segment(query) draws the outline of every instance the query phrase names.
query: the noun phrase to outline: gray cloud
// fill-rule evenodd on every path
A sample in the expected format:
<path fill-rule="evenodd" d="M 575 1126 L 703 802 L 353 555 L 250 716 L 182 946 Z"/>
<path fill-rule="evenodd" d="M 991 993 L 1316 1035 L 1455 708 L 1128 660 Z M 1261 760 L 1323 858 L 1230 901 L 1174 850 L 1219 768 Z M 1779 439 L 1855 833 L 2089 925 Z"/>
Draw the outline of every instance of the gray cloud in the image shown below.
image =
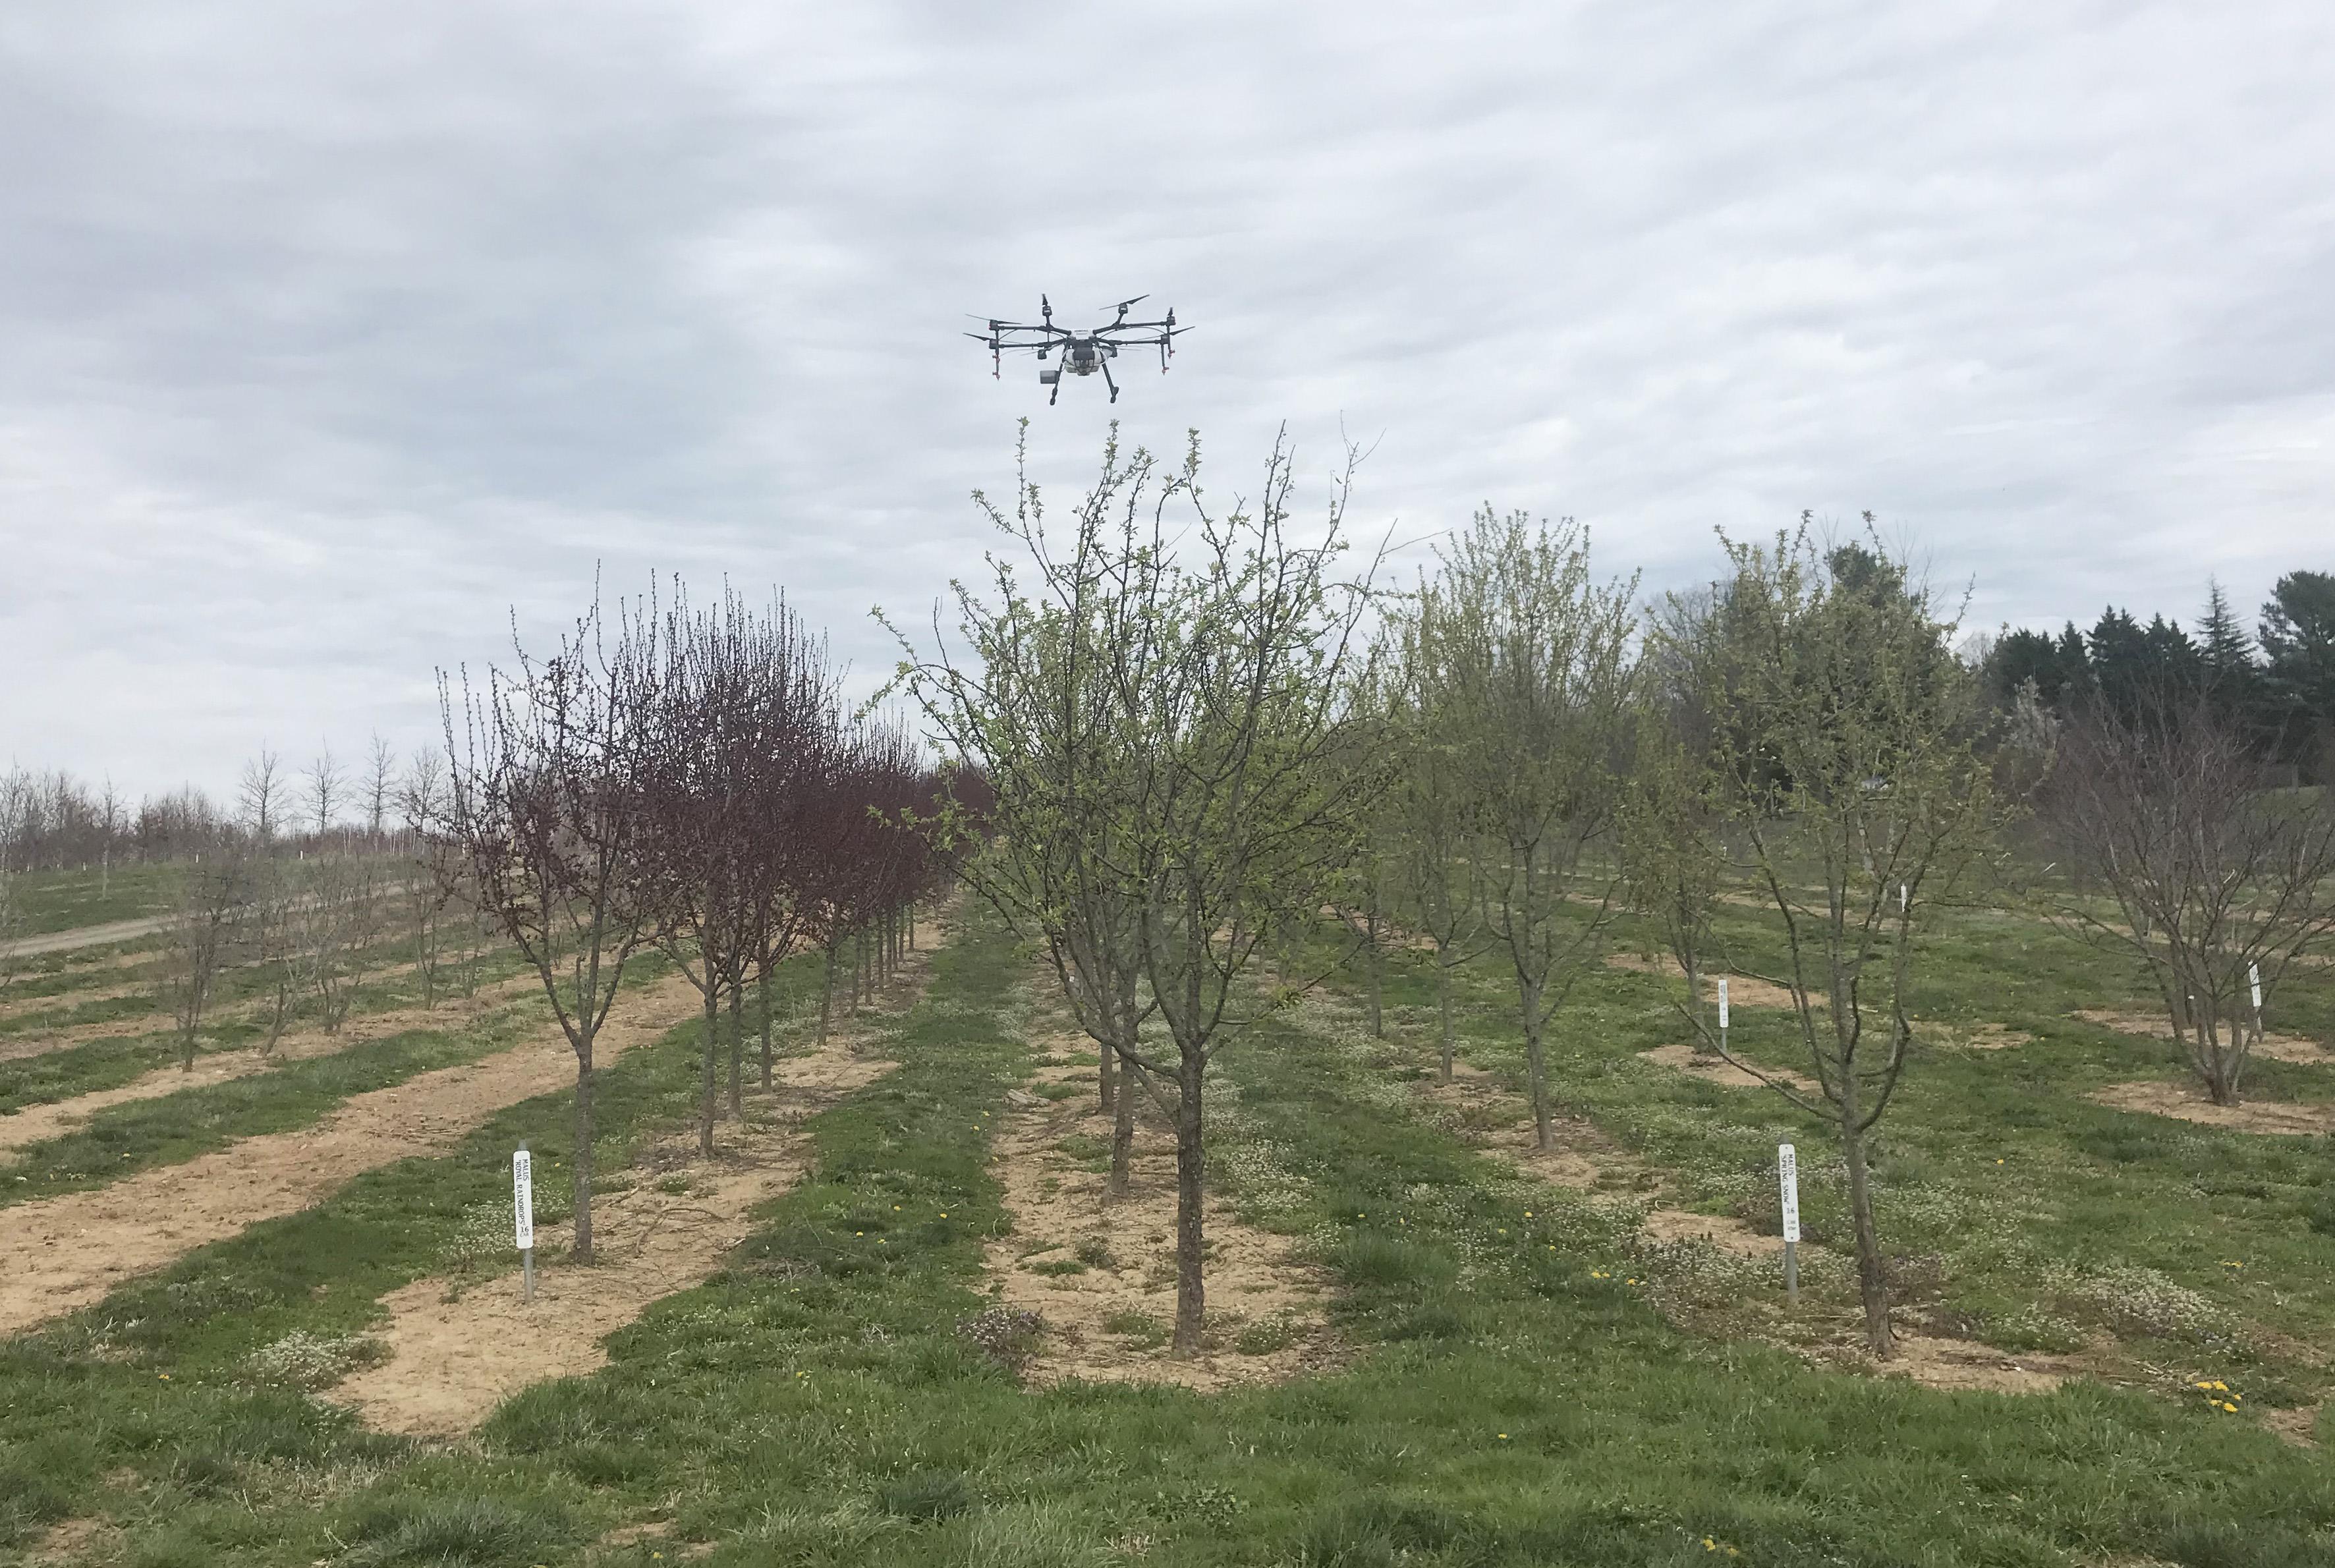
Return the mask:
<path fill-rule="evenodd" d="M 1130 364 L 1119 412 L 1130 438 L 1172 447 L 1199 426 L 1223 489 L 1248 481 L 1282 421 L 1321 474 L 1344 431 L 1378 443 L 1361 495 L 1364 521 L 1422 539 L 1488 499 L 1589 521 L 1606 565 L 1664 586 L 1710 569 L 1713 526 L 1752 531 L 1873 508 L 1951 578 L 1975 577 L 1981 622 L 2088 616 L 2108 600 L 2188 612 L 2214 572 L 2249 605 L 2282 568 L 2333 566 L 2335 29 L 2320 6 L 1855 6 L 621 5 L 186 6 L 125 1 L 0 14 L 0 757 L 112 773 L 136 789 L 225 781 L 264 737 L 287 751 L 429 738 L 433 667 L 496 656 L 512 615 L 536 637 L 574 614 L 598 567 L 625 590 L 658 571 L 787 587 L 870 680 L 892 656 L 864 612 L 877 601 L 915 617 L 988 543 L 965 492 L 1007 482 L 1014 419 L 1031 412 L 1041 475 L 1070 486 L 1091 469 L 1110 411 L 1083 384 L 1048 411 L 1026 363 L 993 383 L 961 313 L 1026 313 L 1042 288 L 1068 313 L 1148 289 L 1197 327 L 1167 379 Z"/>

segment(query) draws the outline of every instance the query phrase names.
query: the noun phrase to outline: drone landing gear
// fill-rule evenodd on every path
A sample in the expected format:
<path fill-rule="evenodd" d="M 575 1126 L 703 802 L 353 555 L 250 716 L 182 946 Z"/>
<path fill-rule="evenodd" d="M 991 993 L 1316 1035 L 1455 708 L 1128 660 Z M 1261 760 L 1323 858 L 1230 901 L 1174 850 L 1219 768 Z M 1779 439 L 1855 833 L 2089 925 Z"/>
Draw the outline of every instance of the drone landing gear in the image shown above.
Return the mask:
<path fill-rule="evenodd" d="M 1109 402 L 1115 403 L 1119 390 L 1111 376 L 1107 358 L 1101 362 L 1100 367 L 1109 391 Z"/>

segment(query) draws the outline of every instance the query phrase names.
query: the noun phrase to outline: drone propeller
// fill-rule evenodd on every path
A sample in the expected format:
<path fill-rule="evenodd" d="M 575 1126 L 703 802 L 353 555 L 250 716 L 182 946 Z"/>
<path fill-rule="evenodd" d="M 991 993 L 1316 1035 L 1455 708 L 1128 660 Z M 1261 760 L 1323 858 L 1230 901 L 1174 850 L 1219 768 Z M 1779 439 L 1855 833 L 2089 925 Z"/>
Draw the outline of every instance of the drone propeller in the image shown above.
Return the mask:
<path fill-rule="evenodd" d="M 1103 309 L 1115 309 L 1122 318 L 1131 306 L 1148 297 L 1148 294 L 1119 302 L 1115 306 L 1108 305 L 1097 308 Z"/>

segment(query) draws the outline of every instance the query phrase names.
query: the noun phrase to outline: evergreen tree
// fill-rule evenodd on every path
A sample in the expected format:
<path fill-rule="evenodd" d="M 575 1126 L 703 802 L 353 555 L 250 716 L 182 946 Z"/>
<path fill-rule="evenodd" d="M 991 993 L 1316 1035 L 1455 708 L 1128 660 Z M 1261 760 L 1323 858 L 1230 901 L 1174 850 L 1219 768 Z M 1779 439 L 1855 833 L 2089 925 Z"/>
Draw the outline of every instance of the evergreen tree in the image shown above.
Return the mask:
<path fill-rule="evenodd" d="M 2335 769 L 2335 575 L 2300 569 L 2282 576 L 2262 611 L 2260 640 L 2265 665 L 2263 678 L 2270 714 L 2282 733 L 2283 755 L 2324 777 Z"/>

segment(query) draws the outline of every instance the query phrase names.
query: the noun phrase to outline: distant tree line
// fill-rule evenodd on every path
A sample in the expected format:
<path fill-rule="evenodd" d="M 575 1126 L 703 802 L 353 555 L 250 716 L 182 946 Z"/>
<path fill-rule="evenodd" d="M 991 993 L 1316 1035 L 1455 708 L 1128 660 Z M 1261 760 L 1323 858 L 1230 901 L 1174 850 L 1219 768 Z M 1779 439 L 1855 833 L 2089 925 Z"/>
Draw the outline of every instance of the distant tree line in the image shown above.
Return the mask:
<path fill-rule="evenodd" d="M 2260 756 L 2292 769 L 2296 782 L 2335 783 L 2335 574 L 2299 569 L 2281 576 L 2251 633 L 2218 583 L 2209 583 L 2205 605 L 2193 630 L 2159 613 L 2144 624 L 2127 609 L 2108 606 L 2087 633 L 2069 621 L 2057 635 L 2027 628 L 2005 632 L 1984 652 L 1981 673 L 1997 706 L 2012 710 L 2023 697 L 2053 713 L 2092 704 L 2127 727 L 2145 722 L 2151 712 L 2204 698 L 2242 731 Z"/>
<path fill-rule="evenodd" d="M 305 767 L 296 767 L 266 747 L 243 769 L 235 799 L 224 803 L 191 785 L 132 802 L 108 778 L 95 786 L 63 769 L 0 772 L 0 872 L 71 870 L 190 859 L 224 847 L 241 836 L 295 851 L 390 848 L 404 830 L 398 797 L 412 764 L 402 765 L 390 743 L 374 735 L 360 765 L 352 769 L 325 744 Z"/>

